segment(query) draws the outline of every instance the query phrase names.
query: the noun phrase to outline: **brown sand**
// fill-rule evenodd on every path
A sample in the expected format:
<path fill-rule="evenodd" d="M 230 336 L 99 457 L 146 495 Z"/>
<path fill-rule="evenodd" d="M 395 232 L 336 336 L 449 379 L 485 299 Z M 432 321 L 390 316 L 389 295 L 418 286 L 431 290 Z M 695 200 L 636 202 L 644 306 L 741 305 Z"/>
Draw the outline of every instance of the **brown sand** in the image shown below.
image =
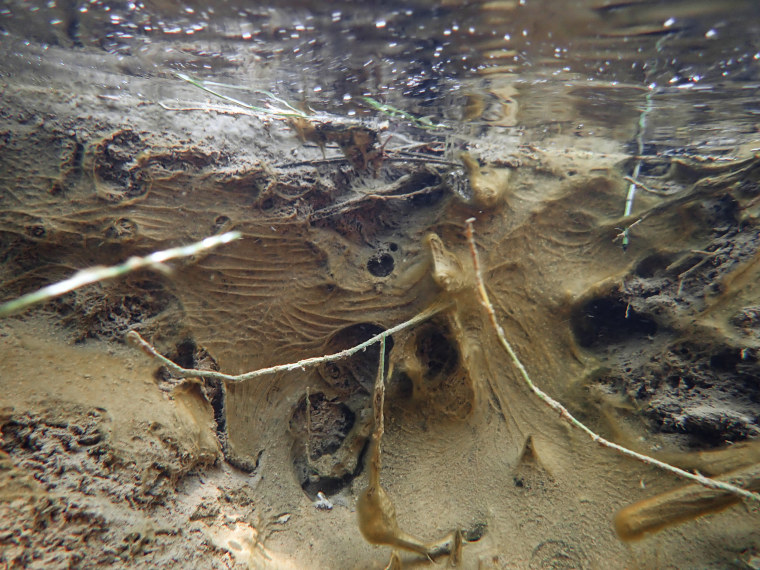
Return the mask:
<path fill-rule="evenodd" d="M 278 169 L 297 148 L 297 159 L 320 159 L 320 150 L 305 148 L 285 123 L 223 114 L 167 111 L 154 103 L 164 91 L 194 93 L 174 80 L 131 77 L 117 98 L 103 100 L 83 86 L 75 94 L 50 70 L 50 86 L 18 81 L 4 85 L 0 280 L 7 299 L 88 266 L 106 264 L 234 228 L 245 237 L 201 258 L 175 264 L 171 275 L 146 272 L 78 291 L 2 323 L 2 469 L 0 473 L 0 561 L 11 567 L 100 566 L 156 567 L 383 568 L 391 550 L 366 544 L 356 524 L 355 500 L 366 485 L 364 453 L 372 426 L 370 397 L 379 353 L 376 347 L 342 362 L 238 384 L 182 384 L 122 342 L 123 333 L 134 328 L 182 366 L 216 368 L 232 374 L 344 349 L 443 301 L 452 305 L 433 320 L 391 338 L 381 481 L 396 506 L 400 528 L 428 543 L 458 528 L 464 533 L 461 568 L 721 567 L 750 559 L 758 548 L 758 505 L 735 505 L 626 543 L 617 536 L 612 519 L 620 509 L 687 484 L 597 446 L 573 430 L 526 389 L 498 344 L 477 298 L 463 221 L 474 215 L 488 288 L 503 327 L 534 380 L 608 438 L 713 476 L 757 464 L 759 315 L 758 310 L 758 159 L 747 153 L 729 164 L 674 160 L 646 183 L 667 189 L 669 197 L 639 193 L 636 218 L 620 220 L 626 188 L 622 166 L 626 158 L 615 144 L 555 134 L 533 147 L 480 140 L 487 163 L 448 173 L 442 166 L 387 161 L 376 175 L 346 163 Z M 625 255 L 614 236 L 644 213 Z M 428 567 L 431 562 L 416 553 L 401 553 L 404 567 Z M 328 494 L 332 509 L 315 507 L 318 490 Z M 101 70 L 90 82 L 113 80 Z"/>

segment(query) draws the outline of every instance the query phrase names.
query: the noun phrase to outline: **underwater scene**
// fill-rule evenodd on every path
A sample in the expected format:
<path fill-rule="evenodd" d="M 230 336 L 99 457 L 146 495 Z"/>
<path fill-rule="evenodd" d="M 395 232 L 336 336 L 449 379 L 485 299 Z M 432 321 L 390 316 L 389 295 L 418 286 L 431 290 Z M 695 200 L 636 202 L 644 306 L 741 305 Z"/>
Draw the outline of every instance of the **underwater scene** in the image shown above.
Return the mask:
<path fill-rule="evenodd" d="M 423 0 L 391 1 L 0 0 L 0 568 L 523 569 L 760 568 L 760 4 L 755 0 Z"/>

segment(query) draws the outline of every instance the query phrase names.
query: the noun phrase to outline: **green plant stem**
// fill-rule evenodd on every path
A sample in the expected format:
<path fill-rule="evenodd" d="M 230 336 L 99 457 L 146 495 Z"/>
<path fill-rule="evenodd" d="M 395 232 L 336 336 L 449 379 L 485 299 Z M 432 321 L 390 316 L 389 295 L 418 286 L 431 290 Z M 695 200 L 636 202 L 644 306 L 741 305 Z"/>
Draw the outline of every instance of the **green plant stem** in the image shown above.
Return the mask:
<path fill-rule="evenodd" d="M 625 204 L 624 213 L 624 217 L 629 217 L 632 212 L 634 199 L 642 163 L 642 157 L 644 153 L 644 138 L 647 127 L 647 120 L 649 115 L 653 109 L 653 97 L 655 93 L 656 85 L 652 84 L 648 88 L 645 100 L 645 107 L 639 117 L 636 140 L 637 144 L 637 160 L 632 173 Z M 661 52 L 664 42 L 668 36 L 664 35 L 657 42 L 655 47 L 657 54 L 653 68 L 653 72 L 657 70 L 659 53 Z M 622 248 L 625 252 L 630 242 L 630 225 L 623 230 L 622 241 Z"/>
<path fill-rule="evenodd" d="M 382 103 L 370 97 L 361 97 L 364 102 L 374 109 L 392 117 L 400 117 L 406 119 L 416 126 L 425 129 L 433 129 L 448 128 L 446 125 L 433 123 L 428 117 L 418 117 L 410 113 L 387 104 Z"/>

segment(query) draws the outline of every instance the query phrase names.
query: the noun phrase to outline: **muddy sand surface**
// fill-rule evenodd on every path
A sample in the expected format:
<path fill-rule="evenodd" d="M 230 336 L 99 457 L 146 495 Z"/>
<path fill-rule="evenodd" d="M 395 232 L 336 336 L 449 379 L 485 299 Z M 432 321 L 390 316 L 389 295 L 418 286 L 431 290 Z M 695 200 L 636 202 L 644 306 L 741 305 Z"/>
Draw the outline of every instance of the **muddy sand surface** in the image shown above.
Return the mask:
<path fill-rule="evenodd" d="M 595 444 L 543 404 L 526 388 L 498 340 L 478 297 L 464 220 L 473 217 L 486 285 L 506 334 L 534 381 L 602 436 L 689 470 L 758 487 L 760 416 L 760 231 L 760 160 L 747 145 L 736 147 L 733 159 L 650 158 L 640 180 L 656 192 L 639 192 L 634 217 L 621 218 L 631 158 L 618 143 L 554 131 L 529 143 L 468 128 L 442 135 L 405 125 L 347 124 L 324 127 L 179 105 L 204 98 L 172 75 L 148 78 L 112 56 L 77 54 L 80 76 L 61 76 L 52 61 L 73 55 L 51 46 L 32 75 L 7 58 L 0 114 L 0 291 L 5 301 L 93 265 L 105 265 L 235 229 L 243 239 L 171 265 L 171 272 L 143 271 L 79 290 L 0 322 L 0 466 L 0 562 L 7 567 L 385 568 L 392 548 L 368 544 L 358 528 L 356 502 L 368 483 L 367 451 L 373 427 L 372 394 L 380 353 L 377 345 L 346 359 L 240 382 L 182 379 L 123 341 L 132 329 L 180 366 L 235 374 L 350 348 L 434 306 L 437 314 L 388 338 L 386 350 L 385 434 L 380 482 L 393 501 L 401 528 L 426 544 L 461 530 L 462 550 L 437 557 L 465 568 L 759 567 L 758 505 L 720 496 Z M 420 142 L 436 160 L 416 160 L 380 145 L 387 128 Z M 472 155 L 456 159 L 443 153 L 445 138 L 468 139 Z M 513 120 L 520 122 L 521 93 L 504 85 L 493 92 L 508 98 Z M 432 567 L 429 558 L 401 549 L 398 560 L 404 568 Z M 620 228 L 634 223 L 627 251 L 620 249 Z"/>

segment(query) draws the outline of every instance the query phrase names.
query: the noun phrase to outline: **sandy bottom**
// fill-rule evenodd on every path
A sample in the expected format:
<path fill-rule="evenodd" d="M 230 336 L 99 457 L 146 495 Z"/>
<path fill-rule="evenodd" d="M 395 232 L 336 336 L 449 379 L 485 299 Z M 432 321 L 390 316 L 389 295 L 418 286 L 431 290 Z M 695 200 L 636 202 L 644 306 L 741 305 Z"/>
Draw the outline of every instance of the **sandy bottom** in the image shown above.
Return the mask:
<path fill-rule="evenodd" d="M 393 501 L 401 529 L 429 544 L 458 529 L 464 541 L 457 564 L 463 568 L 759 567 L 758 506 L 708 492 L 592 443 L 530 394 L 499 344 L 477 295 L 464 221 L 473 216 L 487 287 L 502 326 L 534 381 L 606 438 L 689 469 L 758 487 L 760 395 L 759 231 L 760 160 L 741 147 L 728 163 L 701 159 L 652 159 L 643 182 L 660 193 L 640 192 L 633 218 L 621 219 L 628 159 L 616 142 L 553 133 L 521 146 L 506 135 L 457 133 L 480 159 L 464 158 L 462 168 L 386 159 L 371 128 L 300 132 L 279 121 L 198 111 L 168 111 L 155 103 L 167 92 L 197 99 L 199 94 L 173 80 L 129 76 L 118 97 L 103 98 L 83 87 L 74 94 L 51 64 L 44 89 L 18 74 L 3 91 L 0 220 L 0 283 L 4 300 L 69 275 L 77 268 L 117 261 L 236 228 L 244 239 L 172 266 L 171 273 L 147 272 L 85 288 L 0 323 L 0 433 L 0 563 L 15 567 L 385 568 L 392 548 L 368 544 L 358 529 L 356 501 L 367 485 L 367 448 L 373 425 L 371 396 L 380 354 L 377 345 L 344 360 L 238 383 L 184 381 L 123 342 L 125 333 L 134 329 L 181 366 L 236 373 L 343 350 L 435 306 L 437 315 L 389 338 L 381 484 Z M 95 57 L 90 84 L 105 84 L 126 76 Z M 400 564 L 411 569 L 433 566 L 426 556 L 401 550 Z M 636 221 L 626 253 L 621 248 L 618 229 Z M 434 134 L 414 132 L 436 154 Z M 518 96 L 510 111 L 520 119 Z"/>

